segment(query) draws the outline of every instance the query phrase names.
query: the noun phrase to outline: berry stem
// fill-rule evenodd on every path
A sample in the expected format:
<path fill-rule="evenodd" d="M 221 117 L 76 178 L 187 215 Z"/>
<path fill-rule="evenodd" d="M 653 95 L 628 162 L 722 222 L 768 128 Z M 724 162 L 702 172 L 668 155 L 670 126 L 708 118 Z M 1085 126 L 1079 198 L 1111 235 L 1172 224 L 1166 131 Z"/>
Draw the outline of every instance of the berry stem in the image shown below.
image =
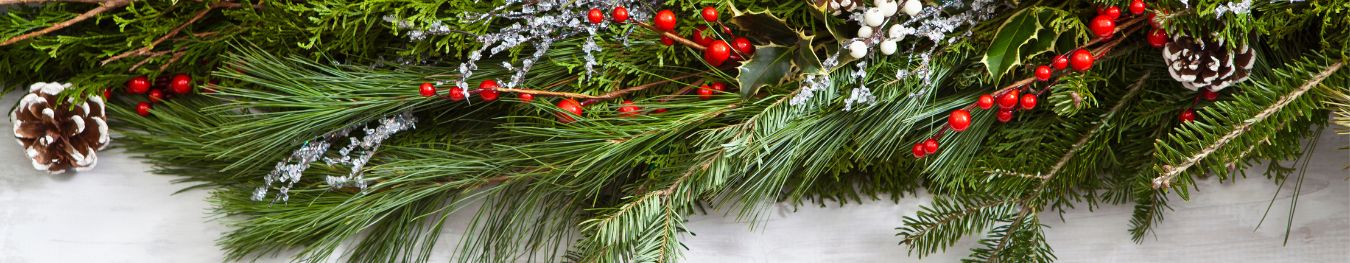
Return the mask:
<path fill-rule="evenodd" d="M 674 33 L 670 32 L 662 31 L 657 29 L 651 25 L 644 22 L 634 21 L 634 23 L 648 29 L 661 34 L 677 42 L 695 49 L 702 51 L 708 49 L 706 47 L 686 38 Z"/>

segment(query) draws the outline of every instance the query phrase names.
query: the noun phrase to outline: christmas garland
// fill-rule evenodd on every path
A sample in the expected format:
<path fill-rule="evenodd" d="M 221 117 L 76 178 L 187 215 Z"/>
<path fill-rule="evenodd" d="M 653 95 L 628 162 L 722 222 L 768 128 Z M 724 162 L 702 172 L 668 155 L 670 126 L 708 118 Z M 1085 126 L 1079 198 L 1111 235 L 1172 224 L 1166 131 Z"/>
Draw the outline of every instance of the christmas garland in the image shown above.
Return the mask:
<path fill-rule="evenodd" d="M 1055 260 L 1038 216 L 1084 205 L 1134 204 L 1129 230 L 1139 243 L 1163 217 L 1171 201 L 1188 198 L 1199 176 L 1233 180 L 1254 163 L 1304 158 L 1300 141 L 1330 123 L 1347 127 L 1350 77 L 1343 68 L 1350 43 L 1350 1 L 1198 1 L 798 0 L 789 1 L 707 0 L 288 1 L 0 0 L 8 15 L 0 18 L 0 86 L 32 86 L 11 115 L 16 137 L 36 168 L 52 172 L 92 168 L 114 128 L 118 145 L 195 188 L 211 189 L 214 208 L 232 229 L 219 240 L 231 261 L 296 250 L 295 261 L 324 261 L 336 255 L 350 261 L 427 261 L 434 246 L 451 213 L 474 213 L 454 253 L 457 261 L 679 261 L 688 232 L 684 217 L 710 207 L 736 209 L 738 219 L 756 219 L 774 201 L 798 205 L 857 202 L 887 196 L 895 201 L 920 188 L 937 195 L 932 203 L 897 224 L 898 242 L 918 257 L 943 252 L 964 237 L 980 238 L 970 261 L 1043 262 Z M 1293 169 L 1272 169 L 1264 176 L 1280 184 L 1295 174 Z M 344 241 L 357 244 L 335 255 Z M 482 203 L 476 212 L 460 209 Z"/>

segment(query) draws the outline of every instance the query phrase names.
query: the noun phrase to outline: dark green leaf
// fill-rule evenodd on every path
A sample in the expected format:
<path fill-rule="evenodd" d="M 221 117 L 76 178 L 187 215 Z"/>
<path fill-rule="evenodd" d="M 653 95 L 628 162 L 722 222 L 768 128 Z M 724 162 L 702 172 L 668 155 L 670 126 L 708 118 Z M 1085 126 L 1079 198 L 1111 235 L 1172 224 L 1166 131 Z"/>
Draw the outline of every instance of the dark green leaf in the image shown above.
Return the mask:
<path fill-rule="evenodd" d="M 752 58 L 739 67 L 739 73 L 737 79 L 742 97 L 748 97 L 756 93 L 759 87 L 763 85 L 780 83 L 784 78 L 790 69 L 791 61 L 794 57 L 793 52 L 795 48 L 774 45 L 772 46 L 757 46 L 754 54 Z"/>

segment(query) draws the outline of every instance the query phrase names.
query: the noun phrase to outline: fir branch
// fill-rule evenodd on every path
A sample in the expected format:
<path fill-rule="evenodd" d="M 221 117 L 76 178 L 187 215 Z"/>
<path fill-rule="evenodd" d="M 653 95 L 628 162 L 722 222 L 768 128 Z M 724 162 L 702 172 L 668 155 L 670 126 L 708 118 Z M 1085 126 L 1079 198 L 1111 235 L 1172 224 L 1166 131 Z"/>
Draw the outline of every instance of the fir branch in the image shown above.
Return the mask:
<path fill-rule="evenodd" d="M 1183 162 L 1173 165 L 1164 165 L 1163 173 L 1152 180 L 1152 184 L 1155 189 L 1168 188 L 1174 178 L 1211 154 L 1223 147 L 1230 141 L 1243 134 L 1255 124 L 1264 120 L 1315 87 L 1342 67 L 1344 63 L 1343 61 L 1332 64 L 1290 93 L 1282 97 L 1274 103 L 1254 116 L 1241 122 L 1229 132 L 1195 154 L 1187 158 Z"/>
<path fill-rule="evenodd" d="M 34 37 L 41 36 L 70 26 L 111 10 L 122 7 L 129 4 L 132 0 L 107 0 L 105 1 L 99 1 L 99 7 L 90 10 L 71 19 L 56 23 L 44 29 L 13 37 L 2 42 L 0 42 L 0 46 L 5 46 Z"/>
<path fill-rule="evenodd" d="M 206 8 L 199 11 L 193 16 L 186 21 L 171 30 L 162 36 L 156 39 L 149 44 L 141 48 L 122 53 L 101 61 L 99 65 L 104 65 L 131 56 L 139 56 L 149 54 L 154 47 L 175 36 L 189 26 L 204 18 L 210 12 L 218 8 L 227 7 L 227 1 L 210 5 Z M 173 63 L 165 63 L 166 66 Z M 237 4 L 228 6 L 239 6 Z"/>

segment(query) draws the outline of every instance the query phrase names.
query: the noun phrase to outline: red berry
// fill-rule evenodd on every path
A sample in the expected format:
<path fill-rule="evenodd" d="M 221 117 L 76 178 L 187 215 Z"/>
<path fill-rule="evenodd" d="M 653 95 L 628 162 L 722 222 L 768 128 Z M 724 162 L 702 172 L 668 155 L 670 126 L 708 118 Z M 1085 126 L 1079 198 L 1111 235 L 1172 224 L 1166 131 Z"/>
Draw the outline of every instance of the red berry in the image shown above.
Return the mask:
<path fill-rule="evenodd" d="M 579 116 L 583 114 L 582 105 L 574 99 L 569 98 L 559 101 L 556 106 L 564 111 L 557 114 L 556 115 L 559 121 L 565 123 L 569 123 L 575 121 L 574 116 Z"/>
<path fill-rule="evenodd" d="M 534 98 L 535 97 L 531 94 L 525 93 L 519 93 L 518 97 L 521 102 L 526 103 L 530 103 Z"/>
<path fill-rule="evenodd" d="M 143 116 L 148 116 L 152 107 L 150 103 L 146 102 L 142 101 L 144 102 L 139 102 L 136 107 L 136 111 L 138 115 Z"/>
<path fill-rule="evenodd" d="M 449 92 L 447 96 L 452 101 L 460 101 L 465 99 L 464 90 L 458 86 L 450 88 Z"/>
<path fill-rule="evenodd" d="M 1053 72 L 1051 68 L 1045 65 L 1041 65 L 1036 68 L 1034 73 L 1036 78 L 1040 81 L 1048 81 L 1051 77 Z"/>
<path fill-rule="evenodd" d="M 1010 90 L 999 97 L 997 102 L 1001 109 L 1011 109 L 1019 103 L 1019 94 L 1017 90 Z"/>
<path fill-rule="evenodd" d="M 720 91 L 725 91 L 726 89 L 726 84 L 722 82 L 714 82 L 709 85 L 713 90 Z"/>
<path fill-rule="evenodd" d="M 653 21 L 654 27 L 660 31 L 670 31 L 674 30 L 676 23 L 676 16 L 673 11 L 666 9 L 668 10 L 661 10 L 654 16 Z"/>
<path fill-rule="evenodd" d="M 1006 123 L 1010 121 L 1013 117 L 1013 110 L 1011 109 L 1001 109 L 996 113 L 996 117 L 998 121 L 1002 123 Z"/>
<path fill-rule="evenodd" d="M 674 44 L 674 40 L 663 34 L 662 33 L 661 40 L 662 44 L 667 46 L 671 46 Z"/>
<path fill-rule="evenodd" d="M 1201 89 L 1201 94 L 1203 98 L 1207 101 L 1212 101 L 1210 102 L 1216 101 L 1220 94 L 1214 91 L 1207 89 Z"/>
<path fill-rule="evenodd" d="M 971 122 L 971 117 L 969 112 L 963 109 L 958 109 L 951 113 L 948 120 L 950 127 L 954 130 L 958 132 L 966 130 L 970 126 Z"/>
<path fill-rule="evenodd" d="M 659 113 L 663 113 L 668 111 L 668 109 L 663 108 L 659 108 L 661 109 L 657 109 L 650 112 L 654 114 Z"/>
<path fill-rule="evenodd" d="M 1151 30 L 1147 36 L 1147 40 L 1149 44 L 1156 48 L 1161 48 L 1167 43 L 1168 39 L 1167 33 L 1163 29 L 1158 28 L 1158 29 Z"/>
<path fill-rule="evenodd" d="M 710 6 L 707 6 L 702 9 L 701 14 L 705 21 L 710 22 L 716 22 L 718 18 L 718 13 L 716 9 Z"/>
<path fill-rule="evenodd" d="M 995 100 L 992 95 L 988 94 L 983 94 L 977 99 L 976 105 L 983 110 L 987 110 L 993 107 Z"/>
<path fill-rule="evenodd" d="M 150 103 L 157 103 L 163 100 L 164 96 L 162 91 L 158 89 L 150 90 L 147 96 Z"/>
<path fill-rule="evenodd" d="M 103 99 L 110 99 L 111 97 L 111 88 L 105 88 L 102 93 Z"/>
<path fill-rule="evenodd" d="M 705 85 L 698 88 L 697 93 L 698 94 L 700 99 L 705 100 L 709 99 L 712 97 L 713 93 L 713 89 L 706 85 Z"/>
<path fill-rule="evenodd" d="M 1068 57 L 1062 54 L 1056 56 L 1052 59 L 1052 63 L 1051 63 L 1054 70 L 1059 71 L 1057 70 L 1062 70 L 1068 67 L 1069 61 Z"/>
<path fill-rule="evenodd" d="M 704 52 L 704 57 L 706 61 L 714 67 L 721 66 L 730 56 L 731 50 L 730 52 L 731 47 L 724 41 L 715 41 L 708 46 Z"/>
<path fill-rule="evenodd" d="M 171 81 L 169 85 L 170 89 L 176 94 L 185 94 L 189 93 L 192 89 L 191 82 L 191 77 L 185 74 L 180 73 L 173 76 Z"/>
<path fill-rule="evenodd" d="M 1034 109 L 1037 103 L 1037 98 L 1034 93 L 1030 93 L 1022 96 L 1020 106 L 1021 104 L 1022 109 L 1027 110 Z"/>
<path fill-rule="evenodd" d="M 938 142 L 934 139 L 930 138 L 923 143 L 925 153 L 930 154 L 934 153 L 938 150 L 939 146 Z"/>
<path fill-rule="evenodd" d="M 620 112 L 620 116 L 625 117 L 630 117 L 635 116 L 639 113 L 640 107 L 635 106 L 633 102 L 628 100 L 624 100 L 621 104 L 625 106 L 618 107 L 618 111 Z"/>
<path fill-rule="evenodd" d="M 1179 118 L 1183 123 L 1188 122 L 1194 121 L 1196 116 L 1195 112 L 1191 109 L 1186 109 L 1180 114 Z"/>
<path fill-rule="evenodd" d="M 496 89 L 499 87 L 498 83 L 494 80 L 489 79 L 481 82 L 479 86 L 479 96 L 485 101 L 495 101 L 498 97 L 499 93 Z"/>
<path fill-rule="evenodd" d="M 1150 25 L 1156 28 L 1160 26 L 1160 21 L 1158 21 L 1156 17 L 1156 13 L 1149 13 L 1147 16 L 1147 20 L 1149 21 Z M 1164 14 L 1166 13 L 1164 10 Z"/>
<path fill-rule="evenodd" d="M 588 14 L 588 18 L 589 22 L 593 24 L 597 24 L 601 23 L 604 19 L 604 17 L 603 13 L 600 9 L 596 8 L 593 8 L 589 10 Z"/>
<path fill-rule="evenodd" d="M 428 97 L 435 96 L 436 94 L 436 89 L 434 85 L 430 83 L 425 82 L 420 85 L 419 92 L 421 96 Z"/>
<path fill-rule="evenodd" d="M 692 40 L 700 45 L 707 46 L 711 44 L 714 40 L 714 38 L 706 34 L 707 27 L 702 25 L 698 25 L 693 32 Z"/>
<path fill-rule="evenodd" d="M 1070 60 L 1071 67 L 1078 71 L 1085 71 L 1091 68 L 1093 63 L 1094 59 L 1093 55 L 1088 51 L 1083 49 L 1075 50 L 1071 55 Z"/>
<path fill-rule="evenodd" d="M 1099 8 L 1098 10 L 1098 14 L 1100 15 L 1104 15 L 1108 17 L 1113 20 L 1117 19 L 1121 16 L 1121 11 L 1118 7 L 1114 6 L 1110 6 L 1103 9 Z"/>
<path fill-rule="evenodd" d="M 1133 0 L 1129 6 L 1129 9 L 1131 13 L 1137 15 L 1141 14 L 1146 11 L 1147 6 L 1146 3 L 1145 4 L 1143 0 Z"/>
<path fill-rule="evenodd" d="M 126 84 L 129 92 L 133 94 L 143 94 L 149 91 L 151 84 L 148 79 L 144 76 L 138 76 L 129 80 Z"/>
<path fill-rule="evenodd" d="M 1115 31 L 1116 27 L 1114 19 L 1106 15 L 1099 15 L 1093 19 L 1089 25 L 1089 27 L 1097 36 L 1105 38 L 1113 35 Z"/>
<path fill-rule="evenodd" d="M 611 16 L 614 22 L 619 23 L 624 23 L 629 18 L 629 14 L 627 9 L 621 6 L 619 6 L 614 8 L 611 12 Z"/>
<path fill-rule="evenodd" d="M 751 42 L 747 39 L 743 37 L 735 37 L 732 41 L 732 46 L 740 53 L 738 54 L 743 54 L 742 57 L 749 57 L 755 52 L 755 48 Z"/>
<path fill-rule="evenodd" d="M 916 158 L 920 158 L 924 157 L 926 153 L 923 144 L 919 143 L 917 145 L 916 143 L 912 149 L 912 153 L 915 157 Z"/>

